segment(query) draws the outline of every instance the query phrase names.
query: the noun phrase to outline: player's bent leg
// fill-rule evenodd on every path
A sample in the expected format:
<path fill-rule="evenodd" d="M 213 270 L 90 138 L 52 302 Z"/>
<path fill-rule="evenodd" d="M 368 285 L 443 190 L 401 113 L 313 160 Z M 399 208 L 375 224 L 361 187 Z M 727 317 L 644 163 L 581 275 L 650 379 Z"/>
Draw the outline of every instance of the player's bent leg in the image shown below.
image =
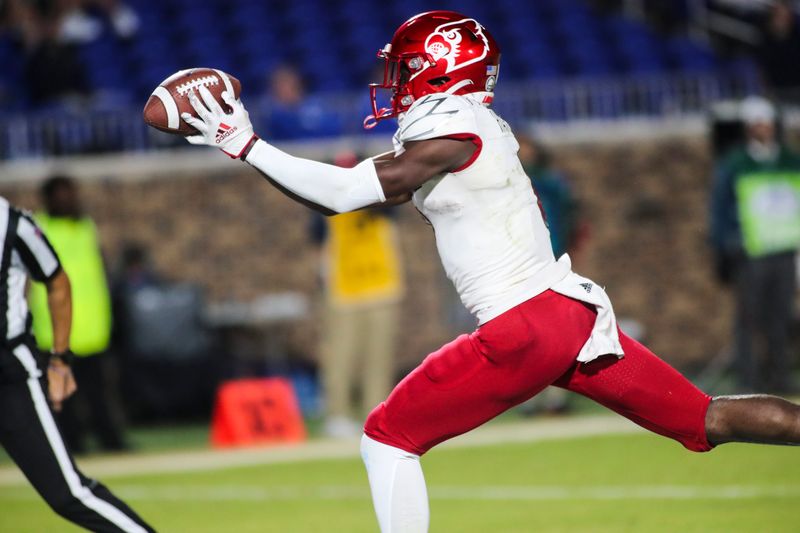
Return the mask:
<path fill-rule="evenodd" d="M 364 457 L 382 533 L 392 533 L 426 531 L 428 508 L 419 456 L 440 442 L 469 431 L 536 394 L 572 367 L 576 356 L 589 334 L 596 316 L 594 311 L 578 302 L 548 291 L 483 325 L 474 334 L 461 336 L 429 356 L 396 387 L 386 400 L 373 410 L 365 423 Z"/>
<path fill-rule="evenodd" d="M 623 415 L 647 429 L 676 440 L 692 451 L 706 451 L 726 442 L 747 442 L 771 444 L 800 444 L 800 406 L 779 397 L 764 395 L 731 396 L 712 398 L 701 391 L 673 368 L 664 362 L 642 345 L 621 333 L 620 338 L 626 356 L 621 359 L 606 358 L 584 365 L 577 365 L 555 384 L 582 394 Z"/>
<path fill-rule="evenodd" d="M 714 448 L 706 436 L 705 421 L 711 399 L 675 369 L 659 358 L 644 346 L 620 331 L 620 340 L 625 354 L 624 358 L 607 357 L 585 364 L 577 364 L 555 384 L 588 397 L 622 415 L 649 430 L 676 440 L 689 450 L 701 452 Z"/>
<path fill-rule="evenodd" d="M 372 411 L 365 425 L 365 432 L 370 438 L 421 456 L 436 444 L 471 430 L 538 393 L 561 376 L 574 365 L 576 357 L 592 328 L 596 316 L 595 311 L 581 303 L 550 291 L 546 291 L 483 325 L 475 333 L 460 336 L 429 356 L 396 386 L 387 399 Z"/>
<path fill-rule="evenodd" d="M 785 445 L 800 445 L 800 406 L 779 397 L 767 395 L 746 395 L 742 396 L 725 396 L 713 398 L 706 416 L 706 429 L 709 441 L 716 445 L 728 442 L 746 442 Z"/>
<path fill-rule="evenodd" d="M 418 455 L 378 442 L 364 435 L 361 442 L 361 454 L 367 470 L 374 507 L 382 533 L 424 533 L 428 530 L 429 512 L 426 486 Z"/>
<path fill-rule="evenodd" d="M 376 515 L 382 533 L 426 533 L 429 513 L 424 479 L 418 458 L 437 443 L 475 427 L 503 410 L 505 406 L 497 405 L 488 412 L 488 402 L 482 403 L 480 397 L 488 397 L 488 391 L 477 394 L 476 379 L 479 374 L 490 373 L 490 368 L 483 370 L 484 363 L 474 343 L 474 336 L 462 335 L 433 354 L 400 382 L 387 399 L 372 411 L 366 420 L 362 445 L 362 455 L 367 471 Z M 494 382 L 490 377 L 484 382 Z"/>

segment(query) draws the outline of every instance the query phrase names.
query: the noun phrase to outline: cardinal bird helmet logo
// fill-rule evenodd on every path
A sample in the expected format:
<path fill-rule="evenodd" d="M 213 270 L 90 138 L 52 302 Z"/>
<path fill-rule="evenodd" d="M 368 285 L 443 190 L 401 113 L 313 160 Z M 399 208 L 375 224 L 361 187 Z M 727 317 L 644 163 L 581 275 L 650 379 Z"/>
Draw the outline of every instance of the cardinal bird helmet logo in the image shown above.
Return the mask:
<path fill-rule="evenodd" d="M 480 61 L 486 57 L 490 48 L 488 40 L 483 31 L 483 27 L 474 19 L 463 19 L 458 21 L 448 22 L 437 27 L 427 38 L 425 42 L 425 49 L 435 61 L 444 60 L 447 64 L 446 74 L 456 70 Z M 481 52 L 474 55 L 462 50 L 462 43 L 466 36 L 462 34 L 465 29 L 472 32 L 483 44 Z M 473 51 L 474 49 L 467 48 L 467 50 Z"/>

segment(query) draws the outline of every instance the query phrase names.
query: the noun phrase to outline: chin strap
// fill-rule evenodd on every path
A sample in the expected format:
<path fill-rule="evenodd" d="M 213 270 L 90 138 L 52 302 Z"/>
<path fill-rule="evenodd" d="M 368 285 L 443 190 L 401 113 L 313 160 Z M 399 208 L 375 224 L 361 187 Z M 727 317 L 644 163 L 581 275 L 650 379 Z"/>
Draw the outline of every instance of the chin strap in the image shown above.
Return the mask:
<path fill-rule="evenodd" d="M 368 130 L 373 128 L 377 125 L 379 121 L 395 116 L 391 108 L 382 108 L 378 110 L 377 115 L 371 114 L 364 119 L 363 123 L 363 127 Z"/>

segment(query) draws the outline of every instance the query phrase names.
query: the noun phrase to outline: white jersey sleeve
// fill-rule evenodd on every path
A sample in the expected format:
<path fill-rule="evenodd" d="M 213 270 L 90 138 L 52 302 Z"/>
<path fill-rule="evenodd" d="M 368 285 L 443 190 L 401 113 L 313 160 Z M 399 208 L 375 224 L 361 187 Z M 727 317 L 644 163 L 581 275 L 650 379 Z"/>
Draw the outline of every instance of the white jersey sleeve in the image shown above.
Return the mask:
<path fill-rule="evenodd" d="M 398 124 L 398 130 L 395 136 L 395 142 L 396 148 L 407 142 L 426 140 L 445 137 L 479 137 L 475 107 L 480 105 L 463 97 L 446 94 L 431 94 L 417 100 L 402 117 Z"/>

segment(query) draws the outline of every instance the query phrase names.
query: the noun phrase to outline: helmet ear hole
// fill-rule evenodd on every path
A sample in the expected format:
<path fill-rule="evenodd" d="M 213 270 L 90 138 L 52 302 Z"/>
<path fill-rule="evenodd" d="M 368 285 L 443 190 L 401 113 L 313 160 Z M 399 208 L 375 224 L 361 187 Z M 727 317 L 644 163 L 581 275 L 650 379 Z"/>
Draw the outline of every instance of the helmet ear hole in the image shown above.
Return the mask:
<path fill-rule="evenodd" d="M 451 78 L 447 76 L 442 76 L 429 80 L 428 83 L 429 85 L 436 87 L 444 85 L 449 82 Z"/>

